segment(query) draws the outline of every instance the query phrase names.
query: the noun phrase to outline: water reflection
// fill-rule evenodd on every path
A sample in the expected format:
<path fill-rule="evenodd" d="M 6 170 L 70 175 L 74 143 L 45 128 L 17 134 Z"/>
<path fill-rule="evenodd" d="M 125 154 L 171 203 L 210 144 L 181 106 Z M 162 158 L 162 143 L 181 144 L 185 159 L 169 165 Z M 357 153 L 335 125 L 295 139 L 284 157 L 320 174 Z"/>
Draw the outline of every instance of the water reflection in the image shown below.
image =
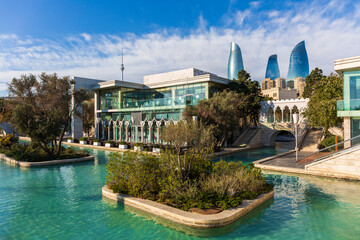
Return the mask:
<path fill-rule="evenodd" d="M 333 198 L 337 201 L 345 202 L 357 205 L 360 205 L 360 182 L 358 181 L 343 180 L 343 179 L 328 178 L 316 176 L 297 174 L 288 173 L 287 176 L 292 176 L 297 178 L 298 192 L 303 192 L 306 197 L 306 189 L 310 188 L 310 187 L 317 190 L 319 195 L 321 192 Z M 268 178 L 271 178 L 271 176 L 278 176 L 272 179 L 278 178 L 283 178 L 287 175 L 283 175 L 278 172 L 266 170 L 262 170 L 264 174 L 268 174 Z M 313 201 L 316 194 L 313 194 L 309 201 Z M 280 193 L 284 195 L 284 192 Z M 293 193 L 291 196 L 295 196 Z"/>

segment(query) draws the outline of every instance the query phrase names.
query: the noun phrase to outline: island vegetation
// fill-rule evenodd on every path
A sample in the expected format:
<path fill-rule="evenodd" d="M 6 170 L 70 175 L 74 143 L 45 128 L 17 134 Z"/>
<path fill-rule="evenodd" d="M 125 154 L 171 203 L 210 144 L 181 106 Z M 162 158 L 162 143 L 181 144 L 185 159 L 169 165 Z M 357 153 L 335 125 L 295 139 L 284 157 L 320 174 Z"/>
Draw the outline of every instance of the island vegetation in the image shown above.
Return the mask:
<path fill-rule="evenodd" d="M 250 165 L 244 165 L 240 162 L 231 162 L 219 161 L 215 163 L 211 159 L 214 145 L 216 141 L 211 134 L 211 129 L 198 121 L 180 121 L 176 125 L 172 124 L 165 128 L 163 133 L 164 141 L 172 144 L 161 154 L 156 156 L 139 152 L 111 153 L 107 167 L 107 184 L 114 192 L 159 202 L 174 207 L 185 210 L 192 208 L 206 209 L 211 208 L 218 208 L 225 209 L 239 206 L 244 199 L 253 199 L 272 190 L 273 186 L 267 183 L 260 170 Z"/>
<path fill-rule="evenodd" d="M 18 161 L 33 162 L 38 162 L 54 160 L 67 159 L 80 158 L 84 157 L 89 156 L 88 151 L 84 150 L 77 150 L 71 147 L 66 148 L 61 146 L 60 154 L 53 158 L 49 158 L 48 154 L 40 147 L 35 143 L 29 142 L 31 143 L 19 143 L 17 138 L 13 134 L 9 134 L 0 138 L 0 153 L 5 155 L 5 156 L 13 158 Z"/>

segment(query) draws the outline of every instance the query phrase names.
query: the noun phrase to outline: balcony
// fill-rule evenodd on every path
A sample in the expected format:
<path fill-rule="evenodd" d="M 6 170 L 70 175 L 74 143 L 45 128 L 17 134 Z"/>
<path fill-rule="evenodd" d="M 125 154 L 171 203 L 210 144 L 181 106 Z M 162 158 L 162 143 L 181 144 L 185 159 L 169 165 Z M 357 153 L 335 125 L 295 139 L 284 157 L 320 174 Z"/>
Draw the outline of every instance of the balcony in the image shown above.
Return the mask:
<path fill-rule="evenodd" d="M 337 116 L 340 117 L 360 117 L 360 99 L 352 99 L 350 100 L 341 100 L 337 101 Z"/>

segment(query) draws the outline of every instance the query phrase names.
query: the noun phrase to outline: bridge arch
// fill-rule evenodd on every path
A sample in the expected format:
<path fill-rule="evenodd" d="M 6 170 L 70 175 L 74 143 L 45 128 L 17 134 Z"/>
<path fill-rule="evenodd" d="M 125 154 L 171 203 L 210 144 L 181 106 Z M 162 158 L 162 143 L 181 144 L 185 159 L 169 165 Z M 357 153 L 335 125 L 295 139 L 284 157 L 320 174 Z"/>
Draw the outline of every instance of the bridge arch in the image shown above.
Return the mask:
<path fill-rule="evenodd" d="M 275 146 L 275 145 L 277 141 L 282 142 L 280 141 L 287 142 L 285 141 L 290 142 L 295 141 L 295 137 L 293 132 L 292 131 L 284 130 L 276 130 L 278 131 L 274 131 L 270 136 L 269 141 L 269 146 Z"/>

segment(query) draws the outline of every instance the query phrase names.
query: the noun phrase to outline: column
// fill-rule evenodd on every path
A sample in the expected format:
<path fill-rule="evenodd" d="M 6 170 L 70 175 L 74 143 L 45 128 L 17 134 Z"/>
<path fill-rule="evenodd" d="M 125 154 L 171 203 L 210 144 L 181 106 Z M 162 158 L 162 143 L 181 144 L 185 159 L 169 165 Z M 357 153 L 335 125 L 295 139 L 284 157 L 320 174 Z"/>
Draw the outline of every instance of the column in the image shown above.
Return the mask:
<path fill-rule="evenodd" d="M 108 135 L 107 140 L 111 140 L 110 137 L 110 130 L 111 132 L 110 122 L 107 129 L 108 129 Z"/>
<path fill-rule="evenodd" d="M 293 123 L 292 109 L 290 109 L 290 122 Z"/>
<path fill-rule="evenodd" d="M 276 109 L 274 109 L 273 117 L 275 117 L 273 119 L 275 120 L 273 121 L 275 124 L 276 120 Z"/>
<path fill-rule="evenodd" d="M 103 124 L 102 131 L 102 136 L 101 137 L 105 139 L 105 122 L 103 122 L 102 126 Z"/>
<path fill-rule="evenodd" d="M 138 128 L 139 127 L 135 126 L 135 135 L 134 142 L 138 142 Z"/>
<path fill-rule="evenodd" d="M 160 126 L 157 126 L 157 142 L 159 145 L 160 141 Z"/>
<path fill-rule="evenodd" d="M 95 138 L 98 139 L 99 139 L 99 126 L 100 122 L 98 118 L 95 118 Z M 96 117 L 96 114 L 95 115 Z"/>
<path fill-rule="evenodd" d="M 152 143 L 152 126 L 149 125 L 149 134 L 148 139 L 149 137 L 149 143 Z"/>
<path fill-rule="evenodd" d="M 113 140 L 117 140 L 117 131 L 115 123 L 113 126 Z"/>
<path fill-rule="evenodd" d="M 144 126 L 141 126 L 141 141 L 143 144 L 144 140 Z"/>
<path fill-rule="evenodd" d="M 351 138 L 352 137 L 351 134 L 351 117 L 346 117 L 342 118 L 344 119 L 343 125 L 344 131 L 344 140 L 347 140 Z M 351 141 L 348 141 L 344 143 L 344 148 L 348 148 L 352 146 Z"/>
<path fill-rule="evenodd" d="M 125 129 L 125 133 L 126 137 L 125 135 L 125 142 L 126 140 L 128 143 L 129 139 L 128 135 L 129 137 L 128 132 L 128 128 L 129 130 L 128 124 Z"/>
<path fill-rule="evenodd" d="M 119 141 L 122 141 L 122 123 L 119 127 Z"/>
<path fill-rule="evenodd" d="M 79 106 L 75 106 L 75 101 L 74 96 L 72 93 L 71 102 L 71 108 L 74 109 L 76 108 L 80 115 L 76 115 L 73 113 L 72 112 L 71 119 L 71 132 L 73 139 L 77 139 L 81 137 L 83 137 L 83 123 L 82 114 L 83 110 L 82 108 L 82 104 Z M 75 87 L 73 84 L 72 86 L 72 91 L 76 90 L 75 89 Z"/>
<path fill-rule="evenodd" d="M 281 110 L 281 116 L 282 114 L 281 118 L 281 122 L 284 122 L 284 110 Z"/>

